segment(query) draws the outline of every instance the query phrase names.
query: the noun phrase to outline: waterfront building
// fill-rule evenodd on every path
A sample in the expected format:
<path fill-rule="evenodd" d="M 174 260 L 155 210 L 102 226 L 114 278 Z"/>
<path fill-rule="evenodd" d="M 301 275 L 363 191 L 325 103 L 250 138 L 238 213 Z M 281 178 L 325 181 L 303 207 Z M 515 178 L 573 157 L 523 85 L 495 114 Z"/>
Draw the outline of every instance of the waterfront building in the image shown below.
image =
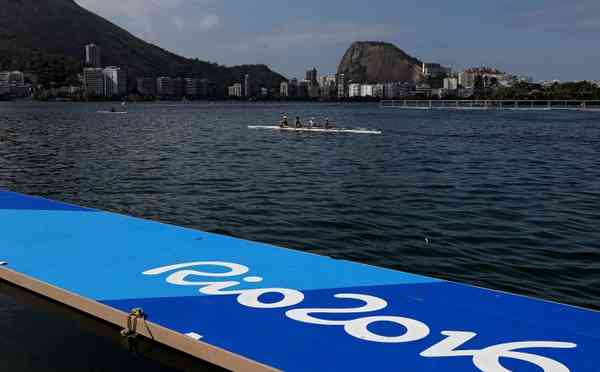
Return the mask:
<path fill-rule="evenodd" d="M 185 96 L 186 88 L 186 81 L 183 77 L 178 77 L 173 79 L 172 78 L 174 94 L 174 98 L 179 99 L 180 99 Z"/>
<path fill-rule="evenodd" d="M 394 99 L 399 98 L 400 94 L 399 95 L 400 87 L 400 83 L 396 82 L 390 82 L 392 83 L 388 83 L 384 84 L 384 97 L 387 99 Z"/>
<path fill-rule="evenodd" d="M 213 84 L 211 84 L 210 80 L 205 78 L 199 80 L 199 88 L 198 95 L 201 97 L 210 97 L 214 95 L 213 91 L 212 93 L 213 88 Z"/>
<path fill-rule="evenodd" d="M 5 87 L 9 85 L 10 81 L 10 72 L 8 71 L 4 71 L 0 72 L 0 86 Z"/>
<path fill-rule="evenodd" d="M 431 89 L 431 92 L 430 97 L 441 99 L 442 99 L 446 98 L 449 94 L 449 91 L 445 89 L 441 88 L 437 88 L 435 89 Z"/>
<path fill-rule="evenodd" d="M 118 67 L 110 66 L 103 69 L 104 81 L 104 96 L 106 97 L 123 96 L 127 94 L 127 83 L 126 74 L 124 70 Z"/>
<path fill-rule="evenodd" d="M 374 85 L 369 84 L 365 84 L 360 86 L 360 96 L 363 97 L 374 97 Z"/>
<path fill-rule="evenodd" d="M 403 98 L 407 97 L 410 93 L 412 87 L 410 83 L 404 82 L 393 82 L 384 84 L 384 97 L 387 99 L 394 99 Z"/>
<path fill-rule="evenodd" d="M 101 49 L 98 45 L 94 44 L 89 44 L 85 46 L 85 63 L 87 66 L 94 67 L 100 67 L 101 65 Z"/>
<path fill-rule="evenodd" d="M 473 97 L 474 93 L 474 88 L 462 88 L 458 90 L 458 97 L 461 98 L 465 99 Z"/>
<path fill-rule="evenodd" d="M 280 85 L 280 96 L 286 98 L 290 97 L 289 87 L 289 83 L 286 81 L 282 81 Z"/>
<path fill-rule="evenodd" d="M 423 63 L 422 66 L 422 71 L 424 76 L 429 77 L 439 77 L 448 75 L 451 73 L 451 69 L 445 67 L 438 63 Z"/>
<path fill-rule="evenodd" d="M 171 98 L 175 96 L 175 93 L 173 81 L 170 77 L 166 77 L 162 76 L 164 77 L 158 77 L 156 80 L 156 85 L 157 95 L 162 98 Z"/>
<path fill-rule="evenodd" d="M 324 98 L 329 98 L 337 96 L 336 76 L 334 75 L 327 75 L 322 77 L 321 77 L 320 81 L 321 95 Z"/>
<path fill-rule="evenodd" d="M 66 97 L 72 97 L 80 93 L 81 91 L 81 87 L 75 86 L 61 86 L 63 87 L 59 87 L 56 91 L 56 95 Z"/>
<path fill-rule="evenodd" d="M 305 80 L 310 82 L 311 85 L 318 85 L 318 74 L 317 69 L 313 67 L 312 69 L 306 71 L 306 78 Z"/>
<path fill-rule="evenodd" d="M 83 77 L 83 81 L 84 85 L 85 93 L 90 96 L 100 97 L 105 95 L 105 78 L 103 69 L 90 67 L 91 68 L 84 68 Z"/>
<path fill-rule="evenodd" d="M 345 74 L 341 73 L 343 74 L 337 74 L 336 77 L 337 94 L 338 98 L 344 98 L 348 96 L 347 85 L 346 86 Z"/>
<path fill-rule="evenodd" d="M 184 81 L 184 96 L 191 98 L 196 97 L 200 95 L 200 83 L 199 79 L 193 78 L 185 78 Z"/>
<path fill-rule="evenodd" d="M 427 84 L 420 84 L 415 87 L 414 95 L 415 95 L 427 98 L 431 97 L 432 91 L 432 87 Z"/>
<path fill-rule="evenodd" d="M 228 87 L 228 96 L 231 97 L 242 97 L 243 95 L 242 83 L 236 83 L 233 85 Z"/>
<path fill-rule="evenodd" d="M 304 80 L 303 80 L 298 83 L 297 92 L 297 97 L 300 98 L 308 98 L 309 96 L 309 91 L 310 81 Z"/>
<path fill-rule="evenodd" d="M 156 83 L 157 83 L 156 79 L 151 78 L 147 77 L 137 78 L 137 89 L 139 93 L 145 96 L 155 96 L 156 94 Z"/>
<path fill-rule="evenodd" d="M 2 71 L 0 74 L 0 86 L 9 87 L 25 86 L 25 76 L 23 72 L 19 71 Z"/>
<path fill-rule="evenodd" d="M 315 84 L 313 84 L 309 82 L 308 89 L 308 94 L 309 98 L 314 98 L 312 99 L 320 98 L 320 89 L 319 85 Z"/>
<path fill-rule="evenodd" d="M 384 98 L 384 84 L 375 84 L 373 87 L 373 97 L 382 98 Z"/>
<path fill-rule="evenodd" d="M 361 95 L 361 84 L 357 83 L 353 83 L 348 85 L 348 97 L 352 98 L 355 97 L 360 97 Z"/>
<path fill-rule="evenodd" d="M 454 91 L 458 89 L 458 80 L 459 79 L 451 77 L 453 78 L 444 78 L 443 83 L 443 89 L 450 91 Z"/>
<path fill-rule="evenodd" d="M 471 72 L 465 71 L 460 73 L 459 74 L 458 80 L 459 85 L 463 88 L 473 88 L 475 83 L 475 74 Z"/>
<path fill-rule="evenodd" d="M 244 86 L 243 95 L 246 97 L 252 97 L 253 95 L 253 89 L 252 85 L 251 76 L 248 74 L 246 74 L 244 78 Z"/>

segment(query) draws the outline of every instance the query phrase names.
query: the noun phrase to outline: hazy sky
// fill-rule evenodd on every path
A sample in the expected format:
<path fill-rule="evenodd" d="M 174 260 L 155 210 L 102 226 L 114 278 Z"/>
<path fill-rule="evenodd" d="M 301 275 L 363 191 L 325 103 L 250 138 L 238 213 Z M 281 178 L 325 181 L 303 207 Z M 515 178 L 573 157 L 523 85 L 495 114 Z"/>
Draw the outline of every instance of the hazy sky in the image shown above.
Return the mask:
<path fill-rule="evenodd" d="M 378 40 L 392 42 L 413 56 L 431 62 L 438 62 L 457 68 L 485 65 L 497 67 L 511 73 L 532 76 L 536 79 L 556 79 L 567 80 L 600 79 L 600 0 L 379 0 L 259 0 L 75 0 L 81 5 L 96 12 L 144 39 L 183 55 L 228 65 L 248 63 L 264 63 L 289 77 L 302 76 L 307 68 L 316 66 L 320 73 L 334 73 L 344 52 L 354 40 Z"/>

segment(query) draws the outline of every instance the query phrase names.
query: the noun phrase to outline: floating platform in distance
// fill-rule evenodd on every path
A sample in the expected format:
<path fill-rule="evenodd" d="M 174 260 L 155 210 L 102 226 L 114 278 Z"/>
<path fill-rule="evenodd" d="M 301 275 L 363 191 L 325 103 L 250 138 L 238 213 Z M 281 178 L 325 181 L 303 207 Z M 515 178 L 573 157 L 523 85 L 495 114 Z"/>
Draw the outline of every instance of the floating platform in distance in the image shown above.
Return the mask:
<path fill-rule="evenodd" d="M 391 108 L 415 110 L 462 110 L 469 111 L 492 110 L 519 111 L 573 111 L 596 112 L 600 112 L 600 100 L 382 100 L 380 103 L 383 108 Z"/>
<path fill-rule="evenodd" d="M 280 131 L 303 132 L 326 133 L 342 133 L 365 134 L 369 134 L 380 135 L 383 133 L 381 131 L 377 130 L 361 128 L 350 129 L 342 128 L 327 128 L 311 127 L 313 128 L 305 127 L 291 127 L 269 126 L 248 126 L 249 129 L 255 129 L 276 130 Z"/>
<path fill-rule="evenodd" d="M 227 369 L 242 371 L 396 371 L 573 372 L 597 372 L 600 365 L 600 313 L 593 311 L 356 263 L 124 216 L 0 190 L 0 278 L 122 327 L 126 327 L 128 315 L 133 308 L 142 308 L 147 319 L 138 321 L 137 333 Z"/>

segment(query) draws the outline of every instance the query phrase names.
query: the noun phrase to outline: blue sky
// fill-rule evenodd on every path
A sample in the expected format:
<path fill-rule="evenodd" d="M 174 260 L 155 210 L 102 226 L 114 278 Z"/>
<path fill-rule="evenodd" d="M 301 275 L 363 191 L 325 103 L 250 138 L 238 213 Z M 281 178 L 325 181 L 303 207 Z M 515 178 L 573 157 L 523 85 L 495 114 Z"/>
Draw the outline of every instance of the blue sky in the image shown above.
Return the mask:
<path fill-rule="evenodd" d="M 96 12 L 144 39 L 183 55 L 228 65 L 247 63 L 264 63 L 289 77 L 301 77 L 307 68 L 314 66 L 322 73 L 334 73 L 344 52 L 354 40 L 378 40 L 392 42 L 413 56 L 431 62 L 439 62 L 457 69 L 483 65 L 496 67 L 515 74 L 532 76 L 536 79 L 554 79 L 569 80 L 600 79 L 600 47 L 600 0 L 478 0 L 434 0 L 424 1 L 410 0 L 346 1 L 288 0 L 75 0 L 81 5 Z"/>

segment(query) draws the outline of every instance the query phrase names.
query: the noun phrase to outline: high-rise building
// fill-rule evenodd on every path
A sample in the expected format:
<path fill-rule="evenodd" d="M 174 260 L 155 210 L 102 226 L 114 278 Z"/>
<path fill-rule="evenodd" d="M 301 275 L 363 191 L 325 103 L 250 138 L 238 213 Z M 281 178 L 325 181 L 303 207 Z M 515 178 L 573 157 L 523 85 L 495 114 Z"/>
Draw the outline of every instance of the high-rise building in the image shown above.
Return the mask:
<path fill-rule="evenodd" d="M 328 75 L 321 77 L 320 81 L 321 95 L 324 98 L 329 98 L 333 97 L 337 95 L 336 76 L 334 75 Z"/>
<path fill-rule="evenodd" d="M 138 78 L 137 81 L 137 89 L 140 94 L 147 96 L 155 96 L 156 94 L 156 79 L 146 77 L 144 78 Z"/>
<path fill-rule="evenodd" d="M 338 98 L 344 98 L 348 96 L 347 86 L 346 85 L 345 74 L 341 73 L 343 74 L 337 74 L 336 76 L 337 94 Z"/>
<path fill-rule="evenodd" d="M 289 97 L 296 97 L 298 94 L 298 79 L 296 78 L 292 78 L 289 83 Z"/>
<path fill-rule="evenodd" d="M 87 66 L 94 67 L 100 67 L 101 65 L 101 51 L 100 47 L 94 44 L 89 44 L 85 46 L 85 63 Z"/>
<path fill-rule="evenodd" d="M 156 80 L 157 94 L 159 97 L 164 98 L 171 98 L 175 96 L 175 91 L 173 81 L 174 80 L 169 77 L 158 77 Z"/>
<path fill-rule="evenodd" d="M 84 84 L 84 88 L 87 95 L 92 96 L 100 97 L 105 95 L 105 78 L 103 69 L 99 68 L 84 68 L 83 78 Z"/>
<path fill-rule="evenodd" d="M 311 85 L 318 85 L 318 74 L 317 69 L 313 67 L 313 69 L 307 70 L 306 73 L 306 78 L 305 80 L 310 82 Z"/>
<path fill-rule="evenodd" d="M 286 81 L 282 81 L 280 85 L 280 96 L 286 98 L 290 97 L 289 92 L 289 83 Z"/>
<path fill-rule="evenodd" d="M 248 74 L 246 74 L 244 78 L 244 84 L 243 95 L 246 97 L 252 97 L 253 95 L 253 89 L 250 75 Z"/>
<path fill-rule="evenodd" d="M 104 97 L 124 96 L 127 92 L 127 80 L 125 71 L 118 67 L 110 66 L 103 69 L 103 73 L 105 81 L 104 86 Z"/>

